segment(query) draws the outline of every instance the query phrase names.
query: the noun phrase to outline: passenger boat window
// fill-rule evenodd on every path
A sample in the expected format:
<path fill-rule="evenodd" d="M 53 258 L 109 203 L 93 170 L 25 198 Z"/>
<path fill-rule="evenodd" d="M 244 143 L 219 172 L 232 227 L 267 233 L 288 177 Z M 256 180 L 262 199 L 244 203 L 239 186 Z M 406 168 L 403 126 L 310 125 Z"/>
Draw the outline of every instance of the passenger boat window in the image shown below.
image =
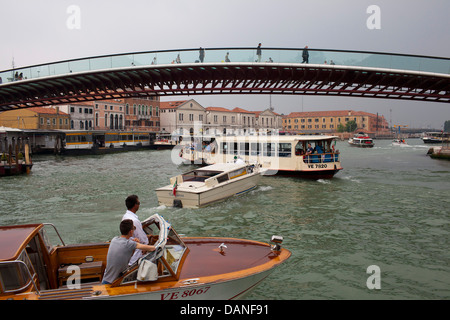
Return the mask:
<path fill-rule="evenodd" d="M 226 142 L 222 142 L 221 144 L 221 148 L 222 154 L 227 154 L 228 152 L 228 144 Z"/>
<path fill-rule="evenodd" d="M 251 155 L 254 156 L 260 156 L 260 144 L 258 143 L 251 143 Z"/>
<path fill-rule="evenodd" d="M 249 143 L 240 143 L 240 148 L 239 153 L 240 155 L 244 155 L 248 156 L 249 154 Z"/>
<path fill-rule="evenodd" d="M 264 143 L 262 144 L 263 150 L 263 156 L 275 156 L 275 150 L 276 144 L 274 143 Z"/>
<path fill-rule="evenodd" d="M 295 147 L 295 155 L 297 156 L 301 156 L 305 154 L 305 150 L 302 142 L 300 140 Z"/>
<path fill-rule="evenodd" d="M 279 143 L 278 146 L 278 156 L 281 157 L 291 157 L 291 143 Z"/>

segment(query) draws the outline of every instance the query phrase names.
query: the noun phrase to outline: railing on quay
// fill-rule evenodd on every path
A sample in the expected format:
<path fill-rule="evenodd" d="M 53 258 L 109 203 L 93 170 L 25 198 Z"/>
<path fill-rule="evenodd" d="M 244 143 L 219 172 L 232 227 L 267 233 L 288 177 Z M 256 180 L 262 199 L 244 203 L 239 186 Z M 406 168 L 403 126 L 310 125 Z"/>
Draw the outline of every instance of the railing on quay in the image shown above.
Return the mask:
<path fill-rule="evenodd" d="M 20 80 L 31 79 L 75 73 L 109 69 L 115 69 L 156 65 L 203 63 L 225 63 L 229 62 L 246 63 L 268 62 L 293 64 L 297 63 L 320 64 L 374 68 L 395 69 L 436 73 L 443 74 L 450 74 L 450 58 L 378 52 L 340 50 L 320 49 L 308 49 L 309 58 L 305 62 L 303 56 L 305 48 L 262 48 L 260 57 L 258 56 L 256 48 L 204 48 L 204 58 L 201 57 L 200 48 L 192 49 L 164 50 L 106 55 L 69 60 L 23 67 L 0 71 L 0 77 L 3 84 Z"/>

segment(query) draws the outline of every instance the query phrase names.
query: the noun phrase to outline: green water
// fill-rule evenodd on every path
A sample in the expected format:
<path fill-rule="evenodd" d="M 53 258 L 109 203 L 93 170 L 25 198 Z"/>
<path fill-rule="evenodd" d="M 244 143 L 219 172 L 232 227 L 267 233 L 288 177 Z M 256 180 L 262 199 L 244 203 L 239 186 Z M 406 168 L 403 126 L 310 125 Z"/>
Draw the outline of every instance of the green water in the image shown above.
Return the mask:
<path fill-rule="evenodd" d="M 170 221 L 179 233 L 194 236 L 220 236 L 245 238 L 268 242 L 273 234 L 284 236 L 283 246 L 292 251 L 292 257 L 254 290 L 248 299 L 450 299 L 450 255 L 449 251 L 450 217 L 450 161 L 434 160 L 426 156 L 428 148 L 420 139 L 409 139 L 409 147 L 393 147 L 387 140 L 376 140 L 374 149 L 351 148 L 346 142 L 338 142 L 343 170 L 331 180 L 310 181 L 276 176 L 263 177 L 258 187 L 249 193 L 200 209 L 180 209 L 159 207 L 154 189 L 167 184 L 170 178 L 193 167 L 171 164 L 170 150 L 133 152 L 111 155 L 74 157 L 35 156 L 31 175 L 0 178 L 0 225 L 6 225 L 39 222 L 50 222 L 56 225 L 66 243 L 108 241 L 118 233 L 118 225 L 125 210 L 124 200 L 128 194 L 138 194 L 142 203 L 138 214 L 141 220 L 157 212 Z M 368 289 L 366 282 L 370 275 L 366 268 L 376 264 L 380 269 L 381 289 Z"/>

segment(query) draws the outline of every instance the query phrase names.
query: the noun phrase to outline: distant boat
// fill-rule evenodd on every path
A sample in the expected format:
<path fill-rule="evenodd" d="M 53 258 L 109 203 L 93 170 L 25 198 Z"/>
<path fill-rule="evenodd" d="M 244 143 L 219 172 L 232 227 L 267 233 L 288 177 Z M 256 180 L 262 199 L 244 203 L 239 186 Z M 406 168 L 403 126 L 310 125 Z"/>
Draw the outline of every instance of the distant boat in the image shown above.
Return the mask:
<path fill-rule="evenodd" d="M 448 146 L 441 146 L 439 147 L 433 147 L 428 150 L 427 155 L 434 159 L 441 159 L 450 160 L 450 147 Z"/>
<path fill-rule="evenodd" d="M 404 139 L 394 139 L 392 142 L 392 146 L 398 146 L 402 147 L 409 146 Z"/>
<path fill-rule="evenodd" d="M 159 204 L 168 206 L 196 208 L 204 206 L 233 196 L 242 194 L 255 189 L 260 177 L 259 167 L 256 165 L 249 165 L 242 161 L 235 163 L 221 163 L 208 166 L 188 172 L 170 179 L 170 184 L 166 186 L 156 189 Z"/>
<path fill-rule="evenodd" d="M 348 143 L 352 146 L 360 147 L 365 148 L 372 148 L 374 145 L 372 138 L 363 134 L 356 134 L 356 135 L 348 140 Z"/>
<path fill-rule="evenodd" d="M 446 142 L 450 141 L 450 133 L 448 132 L 429 132 L 425 134 L 425 135 L 422 139 L 425 144 L 435 144 L 439 143 Z"/>

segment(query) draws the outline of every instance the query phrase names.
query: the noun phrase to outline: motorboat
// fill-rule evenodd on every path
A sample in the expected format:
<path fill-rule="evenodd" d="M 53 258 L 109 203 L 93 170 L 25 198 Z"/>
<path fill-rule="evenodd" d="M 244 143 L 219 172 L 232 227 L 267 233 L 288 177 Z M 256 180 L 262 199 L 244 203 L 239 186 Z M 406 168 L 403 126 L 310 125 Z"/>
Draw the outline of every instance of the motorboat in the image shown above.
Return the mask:
<path fill-rule="evenodd" d="M 392 142 L 392 146 L 397 146 L 404 147 L 409 146 L 405 140 L 403 139 L 394 139 Z"/>
<path fill-rule="evenodd" d="M 53 224 L 31 224 L 0 227 L 0 300 L 90 300 L 94 299 L 173 300 L 200 299 L 204 301 L 243 298 L 262 281 L 290 257 L 291 252 L 281 247 L 283 237 L 273 235 L 271 239 L 272 244 L 251 240 L 219 237 L 182 237 L 172 228 L 171 224 L 157 213 L 142 222 L 143 228 L 156 250 L 147 254 L 124 270 L 111 284 L 100 284 L 106 267 L 109 242 L 77 244 L 65 244 Z M 61 245 L 53 245 L 49 240 L 50 230 Z"/>
<path fill-rule="evenodd" d="M 373 139 L 366 135 L 365 135 L 358 134 L 353 137 L 351 137 L 348 141 L 348 143 L 352 146 L 360 147 L 365 148 L 372 148 L 374 145 Z"/>
<path fill-rule="evenodd" d="M 446 146 L 438 146 L 432 147 L 428 150 L 427 155 L 434 159 L 439 159 L 450 160 L 450 146 L 448 145 L 444 145 Z"/>
<path fill-rule="evenodd" d="M 254 164 L 250 165 L 238 159 L 238 161 L 227 163 L 220 163 L 199 168 L 171 178 L 169 185 L 156 189 L 157 198 L 160 205 L 191 208 L 202 207 L 233 196 L 242 194 L 255 189 L 260 178 L 259 166 Z"/>

